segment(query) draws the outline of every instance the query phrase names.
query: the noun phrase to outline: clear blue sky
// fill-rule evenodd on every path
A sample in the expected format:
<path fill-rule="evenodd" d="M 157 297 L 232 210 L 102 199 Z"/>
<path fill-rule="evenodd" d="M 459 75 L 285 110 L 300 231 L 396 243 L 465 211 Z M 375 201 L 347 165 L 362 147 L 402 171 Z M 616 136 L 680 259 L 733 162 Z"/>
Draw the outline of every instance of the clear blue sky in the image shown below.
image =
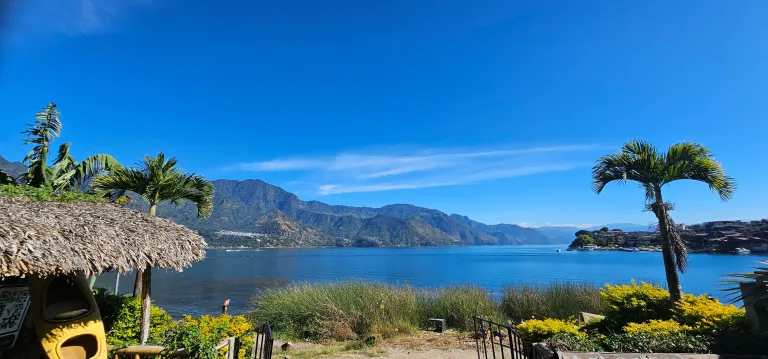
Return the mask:
<path fill-rule="evenodd" d="M 408 203 L 464 214 L 487 223 L 569 224 L 650 223 L 653 215 L 642 211 L 643 193 L 634 186 L 612 186 L 600 197 L 590 191 L 590 166 L 600 155 L 615 151 L 622 142 L 640 136 L 664 148 L 675 141 L 696 141 L 708 145 L 741 187 L 732 201 L 724 204 L 702 184 L 678 183 L 664 190 L 677 207 L 674 217 L 683 224 L 718 219 L 751 219 L 768 217 L 767 159 L 768 109 L 768 1 L 532 1 L 420 0 L 362 1 L 27 0 L 14 2 L 3 32 L 0 66 L 0 155 L 19 161 L 26 152 L 20 133 L 38 110 L 50 101 L 58 102 L 64 127 L 61 142 L 71 141 L 77 158 L 106 151 L 126 165 L 160 151 L 178 157 L 184 168 L 217 179 L 259 178 L 297 193 L 303 199 L 316 199 L 334 204 L 378 206 L 393 203 Z"/>

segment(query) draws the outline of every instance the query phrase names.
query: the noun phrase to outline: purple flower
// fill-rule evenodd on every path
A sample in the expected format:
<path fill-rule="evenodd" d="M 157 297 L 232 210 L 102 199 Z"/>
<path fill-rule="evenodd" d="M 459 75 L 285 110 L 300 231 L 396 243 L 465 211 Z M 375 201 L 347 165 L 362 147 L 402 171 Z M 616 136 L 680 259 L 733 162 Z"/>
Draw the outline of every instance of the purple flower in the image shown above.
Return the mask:
<path fill-rule="evenodd" d="M 54 194 L 56 196 L 58 196 L 62 193 L 59 191 L 55 191 Z"/>
<path fill-rule="evenodd" d="M 16 180 L 16 184 L 21 185 L 23 182 L 21 178 L 17 179 Z"/>

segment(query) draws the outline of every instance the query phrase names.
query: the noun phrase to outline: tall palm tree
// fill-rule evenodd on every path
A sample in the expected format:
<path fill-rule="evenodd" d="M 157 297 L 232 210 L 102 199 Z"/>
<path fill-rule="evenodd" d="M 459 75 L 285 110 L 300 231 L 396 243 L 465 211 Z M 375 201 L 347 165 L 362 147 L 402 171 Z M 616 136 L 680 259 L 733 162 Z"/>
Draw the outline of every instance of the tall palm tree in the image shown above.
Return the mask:
<path fill-rule="evenodd" d="M 37 114 L 35 124 L 29 125 L 29 130 L 22 132 L 28 136 L 24 144 L 34 144 L 33 148 L 25 158 L 23 162 L 29 164 L 28 171 L 25 177 L 25 182 L 34 187 L 41 187 L 45 185 L 49 185 L 56 190 L 80 190 L 92 177 L 101 172 L 120 167 L 120 163 L 108 154 L 98 154 L 90 156 L 81 162 L 76 161 L 69 151 L 71 143 L 62 144 L 59 148 L 57 157 L 53 162 L 53 167 L 48 166 L 48 157 L 52 143 L 61 133 L 62 124 L 59 118 L 60 114 L 56 104 L 52 102 Z"/>
<path fill-rule="evenodd" d="M 28 165 L 28 170 L 26 183 L 34 187 L 40 187 L 47 183 L 52 175 L 52 171 L 47 165 L 47 156 L 49 152 L 51 142 L 60 135 L 61 127 L 61 123 L 59 119 L 60 114 L 55 103 L 51 102 L 39 112 L 35 115 L 35 123 L 28 126 L 31 128 L 21 133 L 29 135 L 23 143 L 35 145 L 22 162 Z"/>
<path fill-rule="evenodd" d="M 658 228 L 662 243 L 662 250 L 667 282 L 672 301 L 680 301 L 682 294 L 678 272 L 684 273 L 688 265 L 685 244 L 679 234 L 669 212 L 674 209 L 672 204 L 664 201 L 662 195 L 663 186 L 679 180 L 693 180 L 706 183 L 711 190 L 718 193 L 722 201 L 728 201 L 737 189 L 733 179 L 726 175 L 721 165 L 706 147 L 696 143 L 686 142 L 671 145 L 666 152 L 661 152 L 654 146 L 643 140 L 633 140 L 624 144 L 619 152 L 601 157 L 594 166 L 592 174 L 593 180 L 592 185 L 595 192 L 599 195 L 608 183 L 615 182 L 622 184 L 631 181 L 637 182 L 645 191 L 646 209 L 654 213 L 658 221 Z"/>
<path fill-rule="evenodd" d="M 142 197 L 149 205 L 149 214 L 154 216 L 158 205 L 166 200 L 178 205 L 187 200 L 196 205 L 198 218 L 202 218 L 211 213 L 212 209 L 213 188 L 212 183 L 201 176 L 193 173 L 189 174 L 176 167 L 177 161 L 174 157 L 166 161 L 165 156 L 162 152 L 155 157 L 145 156 L 142 162 L 138 163 L 136 168 L 116 168 L 108 174 L 96 177 L 92 184 L 94 190 L 117 192 L 131 191 Z M 146 344 L 149 332 L 151 277 L 151 267 L 137 268 L 137 275 L 134 290 L 134 296 L 141 297 L 141 325 L 140 336 L 142 344 Z"/>

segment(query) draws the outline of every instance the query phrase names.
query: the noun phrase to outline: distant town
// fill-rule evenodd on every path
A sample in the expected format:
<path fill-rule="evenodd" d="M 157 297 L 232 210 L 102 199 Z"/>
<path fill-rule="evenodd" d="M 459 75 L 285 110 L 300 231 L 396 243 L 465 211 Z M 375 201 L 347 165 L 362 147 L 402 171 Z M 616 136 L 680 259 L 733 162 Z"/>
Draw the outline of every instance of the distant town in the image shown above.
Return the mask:
<path fill-rule="evenodd" d="M 692 225 L 678 224 L 677 227 L 690 252 L 745 254 L 756 253 L 768 253 L 768 219 L 752 221 L 715 221 Z M 661 243 L 658 232 L 646 231 L 637 231 L 627 232 L 620 230 L 605 227 L 599 230 L 593 231 L 583 230 L 576 232 L 576 238 L 570 246 L 568 250 L 614 250 L 637 251 L 660 251 Z"/>

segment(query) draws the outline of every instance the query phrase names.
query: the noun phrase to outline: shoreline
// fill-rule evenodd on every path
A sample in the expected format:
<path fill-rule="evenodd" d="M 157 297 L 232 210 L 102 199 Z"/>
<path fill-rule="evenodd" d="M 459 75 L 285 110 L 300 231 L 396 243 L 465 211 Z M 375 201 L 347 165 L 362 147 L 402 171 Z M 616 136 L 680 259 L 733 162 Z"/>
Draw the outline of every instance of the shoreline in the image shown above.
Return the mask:
<path fill-rule="evenodd" d="M 301 247 L 277 247 L 273 246 L 257 247 L 223 247 L 213 246 L 205 249 L 209 250 L 240 251 L 250 251 L 280 249 L 361 249 L 365 248 L 376 249 L 398 249 L 421 248 L 444 248 L 477 247 L 551 247 L 554 249 L 562 249 L 563 252 L 573 251 L 584 252 L 617 252 L 640 253 L 662 253 L 660 248 L 647 247 L 634 251 L 627 248 L 608 248 L 600 247 L 593 249 L 568 248 L 566 244 L 556 244 L 506 245 L 482 245 L 460 246 L 392 246 L 370 247 L 347 247 L 325 246 Z M 688 254 L 734 255 L 738 256 L 745 255 L 768 256 L 768 252 L 737 253 L 717 251 L 695 250 L 689 250 Z"/>

